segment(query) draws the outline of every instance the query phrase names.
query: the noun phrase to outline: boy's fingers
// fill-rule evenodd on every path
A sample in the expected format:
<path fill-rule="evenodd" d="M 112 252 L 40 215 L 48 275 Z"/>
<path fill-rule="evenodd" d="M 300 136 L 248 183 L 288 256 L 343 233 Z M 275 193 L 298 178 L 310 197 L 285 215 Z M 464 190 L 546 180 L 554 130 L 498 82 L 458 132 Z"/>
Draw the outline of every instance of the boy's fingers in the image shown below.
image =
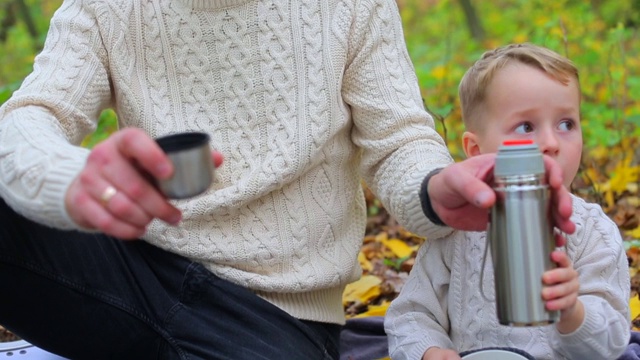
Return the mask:
<path fill-rule="evenodd" d="M 571 262 L 568 257 L 566 253 L 562 251 L 556 250 L 551 253 L 551 260 L 558 264 L 559 268 L 568 268 L 571 266 Z"/>
<path fill-rule="evenodd" d="M 543 158 L 547 175 L 547 181 L 549 185 L 553 188 L 557 188 L 563 186 L 563 177 L 562 179 L 563 174 L 562 169 L 556 161 L 548 155 L 544 155 Z"/>
<path fill-rule="evenodd" d="M 555 298 L 546 302 L 546 308 L 551 311 L 568 309 L 576 304 L 577 300 L 577 293 L 571 293 L 566 296 L 558 298 Z"/>
<path fill-rule="evenodd" d="M 562 231 L 568 234 L 571 234 L 575 232 L 575 224 L 571 221 L 572 209 L 572 202 L 571 195 L 563 185 L 558 188 L 552 189 L 551 194 L 551 208 L 555 225 Z"/>
<path fill-rule="evenodd" d="M 572 201 L 570 193 L 563 184 L 563 171 L 559 164 L 552 158 L 544 154 L 543 158 L 547 175 L 547 182 L 551 189 L 551 204 L 555 222 L 557 227 L 566 233 L 571 234 L 575 231 L 575 225 L 570 219 L 572 212 Z"/>
<path fill-rule="evenodd" d="M 543 278 L 542 280 L 544 284 L 550 287 L 568 282 L 572 280 L 573 276 L 570 270 L 565 268 L 558 268 L 546 272 L 543 274 Z"/>
<path fill-rule="evenodd" d="M 556 247 L 563 247 L 566 243 L 566 238 L 560 233 L 557 232 L 554 234 L 555 238 Z"/>
<path fill-rule="evenodd" d="M 579 288 L 579 284 L 573 276 L 566 271 L 562 271 L 557 273 L 559 281 L 552 285 L 545 287 L 542 291 L 542 295 L 543 299 L 548 300 L 560 298 L 567 296 L 573 293 L 577 293 Z"/>

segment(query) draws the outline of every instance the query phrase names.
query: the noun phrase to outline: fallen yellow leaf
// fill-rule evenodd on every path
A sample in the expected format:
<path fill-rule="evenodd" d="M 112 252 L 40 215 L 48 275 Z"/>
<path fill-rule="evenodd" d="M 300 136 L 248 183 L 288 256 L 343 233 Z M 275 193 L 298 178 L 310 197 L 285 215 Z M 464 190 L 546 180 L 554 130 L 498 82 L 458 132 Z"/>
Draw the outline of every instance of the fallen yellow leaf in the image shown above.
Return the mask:
<path fill-rule="evenodd" d="M 604 193 L 605 204 L 605 208 L 607 209 L 611 209 L 614 206 L 615 202 L 614 192 L 610 190 Z"/>
<path fill-rule="evenodd" d="M 385 232 L 380 232 L 379 234 L 375 236 L 375 240 L 378 242 L 383 242 L 387 240 L 388 240 L 388 234 Z"/>
<path fill-rule="evenodd" d="M 385 239 L 381 239 L 381 241 L 385 247 L 392 251 L 395 256 L 399 258 L 404 258 L 408 257 L 413 253 L 413 249 L 409 246 L 403 241 L 399 239 L 391 239 L 389 240 Z"/>
<path fill-rule="evenodd" d="M 343 306 L 353 302 L 359 301 L 364 304 L 368 303 L 372 299 L 380 295 L 380 285 L 383 281 L 376 276 L 370 275 L 364 275 L 358 280 L 347 285 L 343 294 Z"/>
<path fill-rule="evenodd" d="M 640 167 L 636 166 L 631 166 L 632 157 L 629 157 L 617 164 L 616 168 L 614 170 L 614 174 L 610 180 L 611 188 L 616 194 L 620 194 L 624 192 L 627 188 L 627 184 L 637 182 L 638 178 Z"/>
<path fill-rule="evenodd" d="M 631 315 L 631 320 L 633 320 L 639 316 L 640 314 L 640 300 L 638 296 L 634 296 L 629 302 L 630 311 Z"/>
<path fill-rule="evenodd" d="M 639 226 L 635 228 L 635 229 L 627 231 L 624 233 L 634 238 L 635 239 L 640 239 L 640 226 Z"/>
<path fill-rule="evenodd" d="M 373 265 L 371 263 L 367 258 L 365 254 L 361 251 L 360 251 L 358 255 L 358 260 L 362 269 L 365 271 L 370 271 L 373 269 Z"/>
<path fill-rule="evenodd" d="M 597 146 L 592 149 L 589 152 L 590 157 L 597 161 L 601 162 L 606 160 L 609 159 L 610 155 L 610 151 L 607 147 L 603 146 Z M 594 169 L 590 168 L 588 169 L 591 170 L 595 171 Z"/>
<path fill-rule="evenodd" d="M 596 191 L 600 193 L 610 192 L 611 190 L 611 185 L 609 181 L 605 181 L 607 182 L 601 183 L 596 182 L 593 184 Z"/>
<path fill-rule="evenodd" d="M 369 306 L 367 311 L 356 315 L 355 314 L 354 318 L 361 318 L 375 316 L 384 316 L 390 304 L 390 302 L 386 301 L 379 305 L 371 305 Z"/>

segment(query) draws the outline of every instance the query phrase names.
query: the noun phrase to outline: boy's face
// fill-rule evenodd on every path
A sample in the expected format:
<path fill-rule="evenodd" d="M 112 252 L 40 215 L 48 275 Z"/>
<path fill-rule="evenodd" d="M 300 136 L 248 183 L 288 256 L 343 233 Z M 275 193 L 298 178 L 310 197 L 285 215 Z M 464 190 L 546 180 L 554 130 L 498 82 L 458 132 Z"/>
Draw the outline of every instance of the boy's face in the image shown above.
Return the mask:
<path fill-rule="evenodd" d="M 565 186 L 569 187 L 578 170 L 582 151 L 582 135 L 580 125 L 580 95 L 577 82 L 573 77 L 568 84 L 564 85 L 537 68 L 520 63 L 508 65 L 496 73 L 494 78 L 487 88 L 486 99 L 478 118 L 479 130 L 475 132 L 466 132 L 463 136 L 463 146 L 467 156 L 496 152 L 505 139 L 531 139 L 538 145 L 543 153 L 555 159 L 563 169 L 563 177 Z"/>

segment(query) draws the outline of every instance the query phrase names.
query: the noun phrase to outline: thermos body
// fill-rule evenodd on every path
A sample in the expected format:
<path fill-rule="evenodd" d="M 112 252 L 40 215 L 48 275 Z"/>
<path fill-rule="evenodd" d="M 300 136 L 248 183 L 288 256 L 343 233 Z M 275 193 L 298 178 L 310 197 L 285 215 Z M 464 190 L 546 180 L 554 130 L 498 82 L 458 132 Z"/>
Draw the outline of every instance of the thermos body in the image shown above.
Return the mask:
<path fill-rule="evenodd" d="M 493 188 L 496 194 L 496 204 L 492 207 L 488 234 L 494 271 L 497 316 L 500 324 L 514 326 L 535 326 L 553 323 L 559 319 L 559 311 L 548 311 L 541 296 L 543 272 L 556 267 L 549 256 L 556 246 L 549 215 L 549 189 L 544 180 L 544 164 L 537 146 L 532 144 L 513 146 L 502 146 L 497 154 Z"/>
<path fill-rule="evenodd" d="M 497 198 L 496 205 L 492 208 L 490 229 L 491 249 L 495 280 L 497 313 L 500 324 L 518 326 L 532 326 L 548 324 L 558 320 L 558 312 L 550 312 L 545 309 L 545 304 L 541 297 L 542 285 L 542 274 L 555 266 L 549 257 L 555 245 L 552 229 L 548 219 L 548 187 L 536 181 L 521 180 L 513 183 L 497 181 L 494 188 Z"/>

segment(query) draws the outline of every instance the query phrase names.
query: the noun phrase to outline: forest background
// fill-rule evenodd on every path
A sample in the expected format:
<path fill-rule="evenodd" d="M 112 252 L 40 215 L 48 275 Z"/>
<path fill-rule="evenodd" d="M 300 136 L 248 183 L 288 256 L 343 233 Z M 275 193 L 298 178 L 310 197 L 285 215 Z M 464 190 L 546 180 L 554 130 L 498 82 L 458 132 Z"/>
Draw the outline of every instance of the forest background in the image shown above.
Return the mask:
<path fill-rule="evenodd" d="M 492 0 L 397 0 L 403 21 L 407 45 L 417 73 L 425 104 L 455 159 L 460 161 L 464 156 L 460 144 L 462 129 L 457 91 L 457 85 L 465 70 L 486 50 L 509 43 L 529 42 L 548 47 L 572 59 L 580 70 L 582 93 L 582 125 L 585 142 L 581 168 L 571 190 L 577 195 L 600 204 L 608 215 L 617 223 L 624 238 L 630 265 L 632 295 L 630 302 L 633 320 L 640 320 L 640 302 L 638 296 L 640 257 L 640 147 L 640 0 Z M 397 294 L 411 269 L 418 246 L 425 240 L 411 234 L 398 225 L 375 197 L 366 189 L 369 220 L 359 259 L 363 269 L 363 278 L 347 288 L 344 295 L 345 317 L 357 317 L 383 315 L 389 303 Z M 52 14 L 63 0 L 0 0 L 0 104 L 6 101 L 32 69 L 34 57 L 41 50 Z M 117 128 L 117 116 L 111 109 L 102 113 L 97 131 L 85 140 L 84 145 L 90 147 L 102 140 Z"/>

